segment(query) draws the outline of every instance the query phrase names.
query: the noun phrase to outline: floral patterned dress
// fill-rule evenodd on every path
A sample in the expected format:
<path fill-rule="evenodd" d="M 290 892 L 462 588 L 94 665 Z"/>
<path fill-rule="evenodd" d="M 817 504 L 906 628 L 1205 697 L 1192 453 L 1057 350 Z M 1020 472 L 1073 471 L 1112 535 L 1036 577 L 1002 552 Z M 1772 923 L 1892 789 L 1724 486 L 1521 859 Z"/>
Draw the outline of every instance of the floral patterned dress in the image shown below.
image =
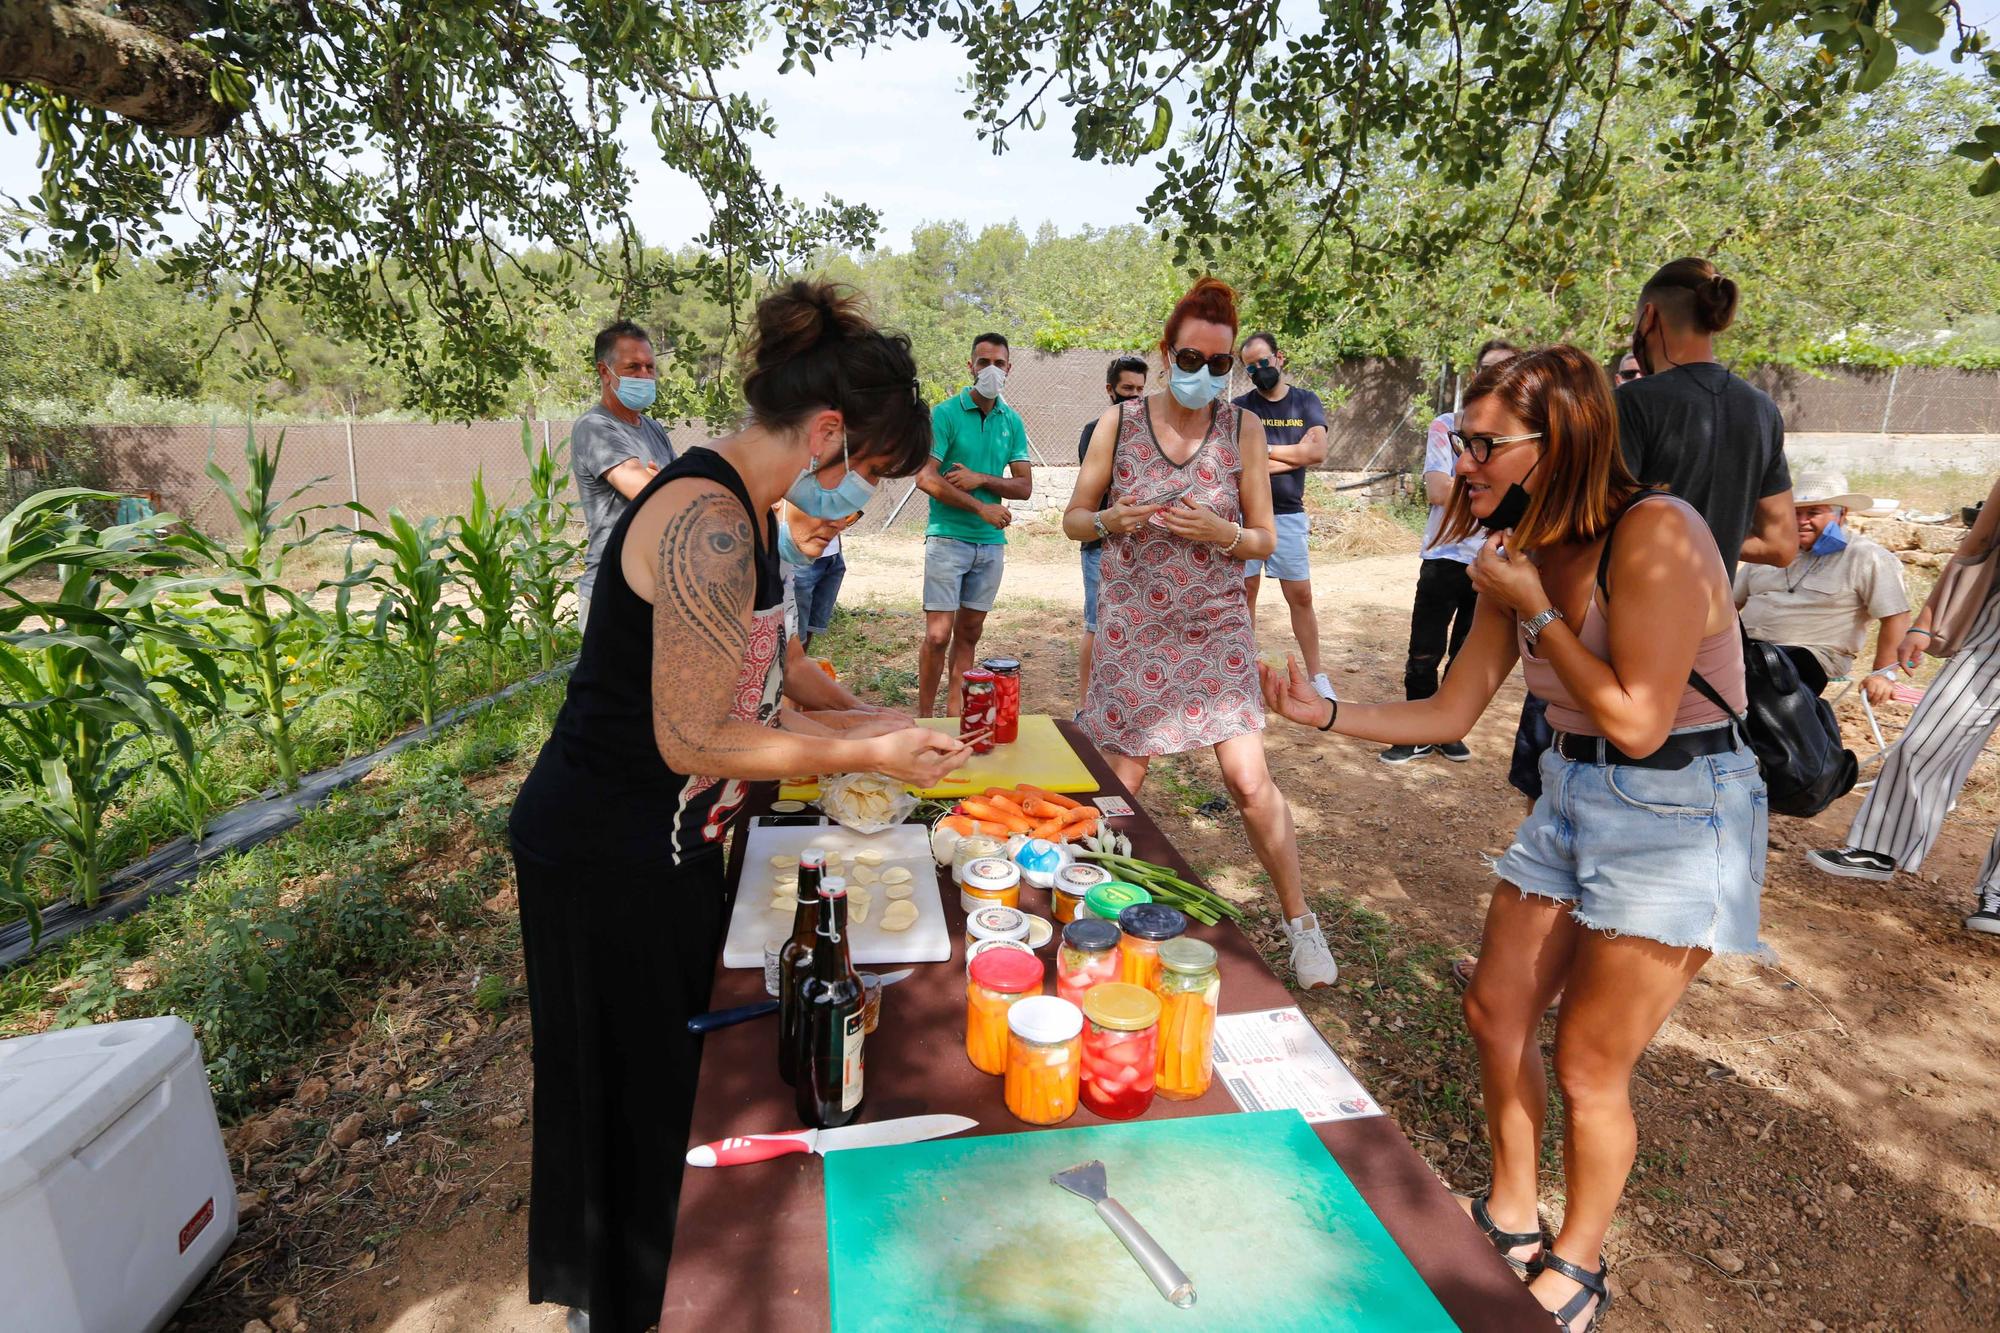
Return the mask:
<path fill-rule="evenodd" d="M 1215 544 L 1191 542 L 1149 522 L 1131 534 L 1109 536 L 1103 548 L 1098 620 L 1089 693 L 1079 720 L 1082 730 L 1102 749 L 1130 757 L 1169 755 L 1212 745 L 1264 728 L 1264 712 L 1240 560 L 1224 556 Z M 1177 466 L 1165 457 L 1152 430 L 1147 397 L 1122 406 L 1109 496 L 1146 504 L 1190 485 L 1189 498 L 1232 522 L 1241 522 L 1239 428 L 1240 408 L 1226 401 L 1216 403 L 1208 432 L 1189 462 Z"/>

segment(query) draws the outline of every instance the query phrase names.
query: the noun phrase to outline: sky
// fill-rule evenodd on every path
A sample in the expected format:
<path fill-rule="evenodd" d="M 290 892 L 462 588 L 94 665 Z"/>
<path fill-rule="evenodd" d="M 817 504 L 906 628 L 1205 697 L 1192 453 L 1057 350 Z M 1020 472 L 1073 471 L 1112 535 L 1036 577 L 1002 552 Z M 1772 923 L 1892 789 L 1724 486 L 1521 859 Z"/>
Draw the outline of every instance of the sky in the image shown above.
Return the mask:
<path fill-rule="evenodd" d="M 781 52 L 775 41 L 757 49 L 735 73 L 731 86 L 767 103 L 778 127 L 775 139 L 751 148 L 762 172 L 791 196 L 815 202 L 827 194 L 874 206 L 882 214 L 881 244 L 904 249 L 914 228 L 926 221 L 960 219 L 974 229 L 1015 221 L 1031 235 L 1046 221 L 1065 233 L 1137 222 L 1141 204 L 1157 178 L 1152 164 L 1120 167 L 1074 161 L 1068 120 L 1055 104 L 1044 130 L 1011 134 L 1009 151 L 996 158 L 962 114 L 968 103 L 959 85 L 968 63 L 944 34 L 859 57 L 850 54 L 821 62 L 816 76 L 776 74 Z M 707 225 L 704 204 L 687 182 L 663 172 L 658 182 L 644 179 L 644 163 L 658 160 L 641 115 L 627 118 L 632 163 L 642 168 L 633 216 L 642 234 L 655 244 L 676 245 L 692 238 Z M 33 137 L 0 132 L 0 194 L 23 200 L 39 190 Z M 1967 10 L 1986 23 L 2000 16 L 2000 3 L 1973 1 Z M 1290 21 L 1310 20 L 1311 0 L 1293 0 L 1285 6 Z M 1941 51 L 1932 62 L 1951 68 Z"/>

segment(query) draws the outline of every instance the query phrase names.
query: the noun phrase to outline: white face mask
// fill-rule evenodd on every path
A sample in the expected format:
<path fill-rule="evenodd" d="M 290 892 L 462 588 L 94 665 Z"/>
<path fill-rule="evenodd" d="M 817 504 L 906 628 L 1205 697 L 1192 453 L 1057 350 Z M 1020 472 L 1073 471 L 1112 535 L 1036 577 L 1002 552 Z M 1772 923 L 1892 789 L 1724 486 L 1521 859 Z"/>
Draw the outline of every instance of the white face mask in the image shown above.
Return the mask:
<path fill-rule="evenodd" d="M 974 386 L 976 391 L 980 396 L 994 400 L 999 399 L 1002 395 L 1007 376 L 1006 369 L 996 365 L 989 365 L 977 373 Z"/>

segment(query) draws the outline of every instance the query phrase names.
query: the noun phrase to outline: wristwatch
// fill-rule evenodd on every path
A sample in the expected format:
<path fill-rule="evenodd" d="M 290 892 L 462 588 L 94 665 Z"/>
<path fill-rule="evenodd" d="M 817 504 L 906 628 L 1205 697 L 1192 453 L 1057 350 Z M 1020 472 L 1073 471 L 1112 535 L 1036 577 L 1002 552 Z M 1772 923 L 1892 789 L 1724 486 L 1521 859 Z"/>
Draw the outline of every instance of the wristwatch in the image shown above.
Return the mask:
<path fill-rule="evenodd" d="M 1093 523 L 1099 540 L 1106 539 L 1112 535 L 1105 524 L 1103 511 L 1099 511 L 1093 514 Z"/>
<path fill-rule="evenodd" d="M 1565 619 L 1561 610 L 1552 605 L 1523 624 L 1522 629 L 1530 652 L 1538 654 L 1538 642 L 1540 634 L 1552 623 L 1557 620 Z"/>

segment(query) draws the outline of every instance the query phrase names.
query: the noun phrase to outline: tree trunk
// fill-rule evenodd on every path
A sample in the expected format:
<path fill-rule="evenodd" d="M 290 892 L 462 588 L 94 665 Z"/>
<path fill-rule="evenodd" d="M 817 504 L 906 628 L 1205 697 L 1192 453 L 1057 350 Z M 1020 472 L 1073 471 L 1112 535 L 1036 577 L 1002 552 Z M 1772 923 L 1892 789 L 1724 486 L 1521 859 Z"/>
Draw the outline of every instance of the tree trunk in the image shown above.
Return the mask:
<path fill-rule="evenodd" d="M 84 7 L 47 0 L 0 0 L 0 83 L 31 84 L 117 114 L 161 132 L 178 137 L 205 137 L 222 131 L 238 113 L 209 94 L 210 58 L 162 33 Z"/>

